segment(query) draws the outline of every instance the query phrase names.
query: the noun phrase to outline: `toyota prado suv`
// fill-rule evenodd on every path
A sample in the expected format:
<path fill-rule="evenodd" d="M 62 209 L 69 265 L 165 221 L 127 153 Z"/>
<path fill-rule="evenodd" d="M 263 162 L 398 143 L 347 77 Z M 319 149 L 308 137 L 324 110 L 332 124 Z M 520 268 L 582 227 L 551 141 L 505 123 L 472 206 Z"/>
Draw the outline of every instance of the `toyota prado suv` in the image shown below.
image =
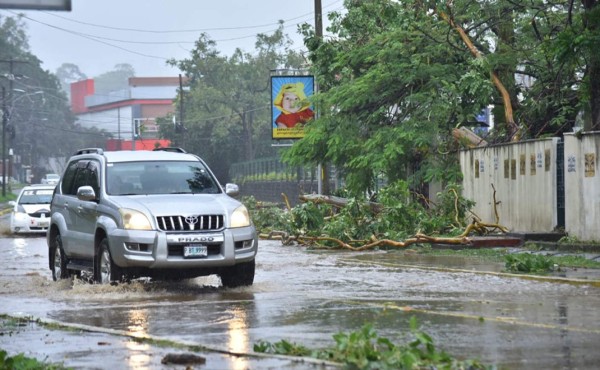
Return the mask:
<path fill-rule="evenodd" d="M 214 274 L 220 275 L 223 286 L 232 287 L 253 284 L 258 240 L 247 210 L 240 202 L 233 198 L 239 191 L 237 185 L 229 184 L 223 189 L 202 159 L 179 148 L 160 148 L 153 151 L 106 151 L 94 148 L 79 150 L 69 161 L 52 199 L 50 226 L 47 233 L 47 242 L 49 250 L 49 265 L 54 280 L 69 278 L 84 271 L 91 273 L 95 282 L 103 284 L 128 280 L 139 277 L 150 277 L 156 279 L 183 279 Z"/>

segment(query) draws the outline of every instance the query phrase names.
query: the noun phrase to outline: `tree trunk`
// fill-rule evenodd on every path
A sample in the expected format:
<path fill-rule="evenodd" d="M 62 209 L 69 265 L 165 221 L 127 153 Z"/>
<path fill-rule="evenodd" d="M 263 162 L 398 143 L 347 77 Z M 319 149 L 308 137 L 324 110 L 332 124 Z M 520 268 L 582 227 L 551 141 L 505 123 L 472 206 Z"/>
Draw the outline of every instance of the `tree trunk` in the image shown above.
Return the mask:
<path fill-rule="evenodd" d="M 497 71 L 491 71 L 490 73 L 492 81 L 498 90 L 502 98 L 504 105 L 505 125 L 506 123 L 507 132 L 512 141 L 518 141 L 520 138 L 518 125 L 514 121 L 511 99 L 509 92 L 501 81 Z M 440 11 L 440 16 L 453 28 L 457 31 L 463 41 L 473 56 L 477 58 L 482 58 L 481 54 L 474 45 L 470 38 L 461 26 L 456 24 L 446 13 Z"/>

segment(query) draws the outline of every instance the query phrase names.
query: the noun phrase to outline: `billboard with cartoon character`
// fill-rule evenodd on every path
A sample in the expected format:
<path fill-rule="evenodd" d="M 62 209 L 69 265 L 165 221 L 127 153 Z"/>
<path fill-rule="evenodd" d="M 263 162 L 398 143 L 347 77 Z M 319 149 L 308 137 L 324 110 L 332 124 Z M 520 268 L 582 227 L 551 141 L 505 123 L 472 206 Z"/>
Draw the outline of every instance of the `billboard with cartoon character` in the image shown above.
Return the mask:
<path fill-rule="evenodd" d="M 272 112 L 272 139 L 295 139 L 304 137 L 304 125 L 315 117 L 314 111 L 308 98 L 314 94 L 314 76 L 271 76 Z"/>

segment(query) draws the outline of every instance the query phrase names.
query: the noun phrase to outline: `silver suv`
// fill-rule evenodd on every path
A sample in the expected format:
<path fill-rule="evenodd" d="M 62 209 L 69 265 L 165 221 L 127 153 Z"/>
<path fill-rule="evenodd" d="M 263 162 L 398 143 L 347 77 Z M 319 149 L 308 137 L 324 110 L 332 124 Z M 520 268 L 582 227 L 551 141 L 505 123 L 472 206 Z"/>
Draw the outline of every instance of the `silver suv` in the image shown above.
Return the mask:
<path fill-rule="evenodd" d="M 183 279 L 214 274 L 220 275 L 223 286 L 232 287 L 253 284 L 258 241 L 256 232 L 245 206 L 232 197 L 240 192 L 235 184 L 227 184 L 224 190 L 201 158 L 177 148 L 162 148 L 152 151 L 109 151 L 93 148 L 79 150 L 69 161 L 54 194 L 51 205 L 51 218 L 47 236 L 49 252 L 49 264 L 54 280 L 69 278 L 84 271 L 92 273 L 95 282 L 105 284 L 140 277 L 151 277 L 157 279 Z"/>

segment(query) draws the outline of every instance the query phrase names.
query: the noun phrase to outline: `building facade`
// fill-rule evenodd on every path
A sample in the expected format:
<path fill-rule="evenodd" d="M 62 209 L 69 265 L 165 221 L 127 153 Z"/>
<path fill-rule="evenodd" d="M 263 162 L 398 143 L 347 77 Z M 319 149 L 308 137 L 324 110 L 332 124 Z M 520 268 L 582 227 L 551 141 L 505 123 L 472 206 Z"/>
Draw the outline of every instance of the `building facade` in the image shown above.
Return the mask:
<path fill-rule="evenodd" d="M 177 96 L 180 85 L 179 77 L 133 77 L 128 79 L 128 88 L 103 94 L 95 91 L 93 79 L 82 80 L 71 84 L 71 108 L 77 119 L 77 123 L 84 128 L 94 128 L 105 131 L 111 134 L 113 139 L 107 142 L 107 150 L 152 149 L 157 146 L 168 146 L 169 142 L 165 140 L 159 140 L 157 118 L 164 117 L 175 112 L 174 100 Z"/>

